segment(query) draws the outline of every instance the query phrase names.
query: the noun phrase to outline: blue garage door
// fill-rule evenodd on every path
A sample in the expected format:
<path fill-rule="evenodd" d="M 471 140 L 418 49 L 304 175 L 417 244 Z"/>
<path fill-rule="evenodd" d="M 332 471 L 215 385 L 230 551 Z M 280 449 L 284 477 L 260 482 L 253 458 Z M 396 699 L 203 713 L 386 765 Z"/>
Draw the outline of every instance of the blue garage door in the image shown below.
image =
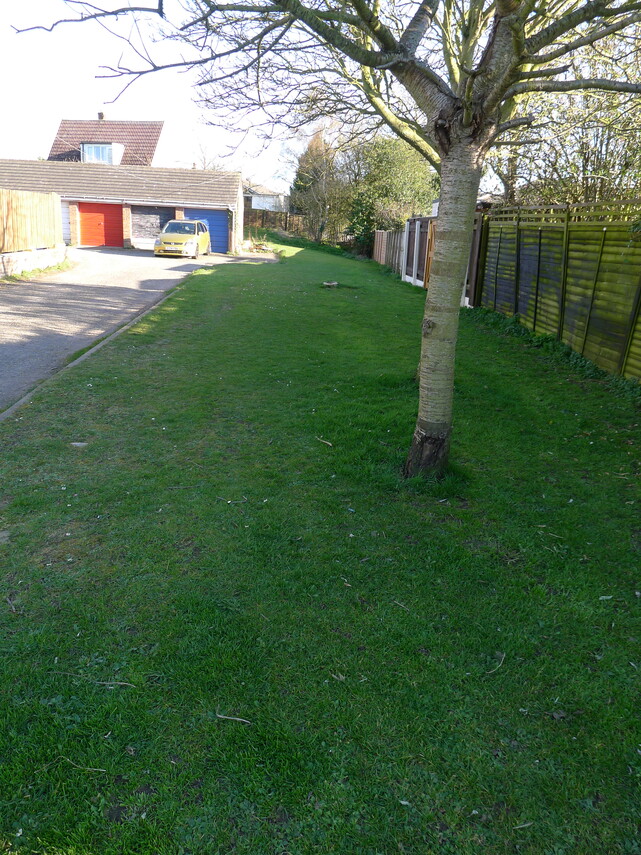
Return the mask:
<path fill-rule="evenodd" d="M 185 209 L 184 213 L 185 219 L 198 219 L 206 221 L 209 226 L 212 252 L 226 253 L 229 248 L 229 216 L 227 211 L 200 209 Z"/>

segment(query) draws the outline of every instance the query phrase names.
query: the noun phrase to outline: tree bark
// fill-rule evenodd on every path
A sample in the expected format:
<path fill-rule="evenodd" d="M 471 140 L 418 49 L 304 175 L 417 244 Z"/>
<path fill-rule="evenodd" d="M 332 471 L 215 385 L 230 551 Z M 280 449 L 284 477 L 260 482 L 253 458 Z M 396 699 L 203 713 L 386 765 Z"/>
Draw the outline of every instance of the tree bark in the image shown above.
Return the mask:
<path fill-rule="evenodd" d="M 481 145 L 469 140 L 453 143 L 442 159 L 441 174 L 441 190 L 437 226 L 437 235 L 422 328 L 422 342 L 419 372 L 419 406 L 417 423 L 404 471 L 406 477 L 441 473 L 447 464 L 452 426 L 452 409 L 455 355 L 460 307 L 472 238 L 473 221 L 481 173 L 482 157 Z"/>

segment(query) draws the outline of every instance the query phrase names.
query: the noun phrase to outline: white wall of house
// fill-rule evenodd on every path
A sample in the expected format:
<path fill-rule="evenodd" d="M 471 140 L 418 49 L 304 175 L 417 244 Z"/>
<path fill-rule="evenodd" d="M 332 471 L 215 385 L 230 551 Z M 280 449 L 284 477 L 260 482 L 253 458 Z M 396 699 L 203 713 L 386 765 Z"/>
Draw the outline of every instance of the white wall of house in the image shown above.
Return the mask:
<path fill-rule="evenodd" d="M 288 196 L 281 194 L 279 195 L 256 195 L 251 197 L 252 203 L 252 209 L 257 210 L 262 210 L 282 212 L 286 212 L 288 209 Z"/>
<path fill-rule="evenodd" d="M 69 201 L 62 200 L 61 205 L 62 222 L 63 240 L 68 246 L 71 242 L 70 215 Z"/>

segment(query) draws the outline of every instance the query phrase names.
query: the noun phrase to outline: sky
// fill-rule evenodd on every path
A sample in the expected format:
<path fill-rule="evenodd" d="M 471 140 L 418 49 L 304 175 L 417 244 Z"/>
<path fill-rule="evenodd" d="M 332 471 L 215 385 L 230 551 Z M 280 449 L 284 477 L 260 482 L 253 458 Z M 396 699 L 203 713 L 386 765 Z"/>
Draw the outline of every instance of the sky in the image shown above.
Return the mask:
<path fill-rule="evenodd" d="M 194 103 L 194 76 L 184 72 L 164 71 L 140 79 L 118 97 L 123 85 L 123 80 L 97 79 L 103 65 L 116 65 L 126 48 L 125 43 L 94 22 L 63 25 L 51 32 L 37 31 L 16 33 L 14 29 L 50 24 L 61 18 L 70 17 L 70 11 L 61 0 L 23 0 L 19 4 L 5 2 L 0 4 L 0 78 L 2 82 L 2 123 L 0 127 L 0 159 L 34 159 L 47 157 L 61 119 L 95 119 L 102 111 L 107 119 L 165 121 L 158 152 L 160 166 L 192 167 L 216 162 L 219 168 L 243 172 L 243 176 L 279 192 L 287 192 L 295 169 L 295 153 L 305 146 L 300 140 L 271 144 L 266 150 L 258 137 L 242 138 L 207 124 L 208 112 Z M 131 34 L 131 20 L 119 24 L 123 37 Z M 162 55 L 163 45 L 154 47 Z"/>

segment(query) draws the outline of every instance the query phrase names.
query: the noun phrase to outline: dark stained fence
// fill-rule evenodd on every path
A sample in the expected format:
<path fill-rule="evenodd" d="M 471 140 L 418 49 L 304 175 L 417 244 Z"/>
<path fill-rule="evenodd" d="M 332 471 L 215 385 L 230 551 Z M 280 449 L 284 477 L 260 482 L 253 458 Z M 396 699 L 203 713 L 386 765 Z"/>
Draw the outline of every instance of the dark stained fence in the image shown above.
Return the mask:
<path fill-rule="evenodd" d="M 422 218 L 412 218 L 408 220 L 405 258 L 402 264 L 402 275 L 405 280 L 428 289 L 435 246 L 438 240 L 438 217 L 424 217 Z M 462 297 L 467 305 L 478 305 L 477 289 L 479 280 L 479 259 L 484 258 L 487 247 L 487 223 L 481 212 L 475 212 L 472 241 Z"/>
<path fill-rule="evenodd" d="M 244 224 L 246 228 L 256 228 L 279 229 L 292 234 L 303 235 L 305 231 L 304 219 L 302 215 L 283 212 L 260 210 L 245 208 L 244 219 Z"/>
<path fill-rule="evenodd" d="M 430 272 L 434 249 L 436 222 L 436 217 L 413 217 L 407 221 L 407 231 L 405 259 L 402 265 L 402 276 L 404 280 L 423 287 L 428 287 Z"/>
<path fill-rule="evenodd" d="M 631 224 L 641 219 L 641 199 L 630 202 L 541 208 L 505 208 L 494 211 L 486 218 L 477 283 L 481 293 L 475 302 L 509 316 L 518 314 L 523 324 L 539 334 L 553 335 L 609 372 L 641 379 L 641 242 L 631 231 Z"/>

